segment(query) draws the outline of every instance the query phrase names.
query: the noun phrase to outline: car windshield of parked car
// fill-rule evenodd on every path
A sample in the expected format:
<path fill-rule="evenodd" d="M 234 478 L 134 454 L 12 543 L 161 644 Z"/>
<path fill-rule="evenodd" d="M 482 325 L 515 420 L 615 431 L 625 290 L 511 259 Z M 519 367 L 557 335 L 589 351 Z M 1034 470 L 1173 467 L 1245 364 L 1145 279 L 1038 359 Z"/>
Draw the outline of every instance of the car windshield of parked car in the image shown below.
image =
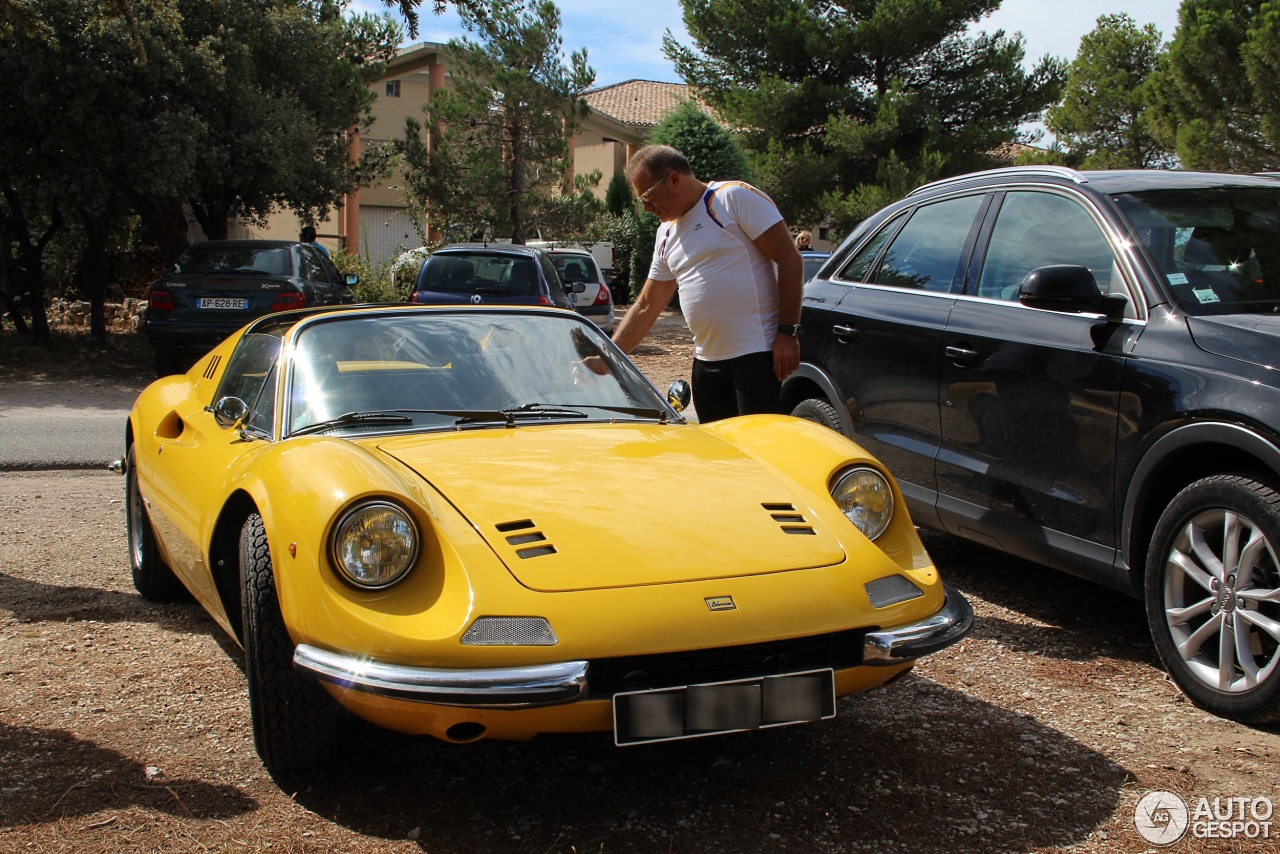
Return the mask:
<path fill-rule="evenodd" d="M 828 258 L 827 253 L 819 254 L 821 255 L 802 253 L 803 275 L 803 281 L 806 282 L 813 278 Z"/>
<path fill-rule="evenodd" d="M 594 260 L 588 256 L 564 255 L 554 254 L 549 257 L 557 270 L 562 282 L 567 284 L 593 282 L 599 281 L 599 277 L 596 272 Z"/>
<path fill-rule="evenodd" d="M 1280 185 L 1275 189 L 1256 187 L 1224 187 L 1150 191 L 1119 194 L 1114 197 L 1153 260 L 1178 306 L 1190 316 L 1248 313 L 1274 313 L 1280 310 Z"/>
<path fill-rule="evenodd" d="M 591 421 L 664 420 L 675 416 L 636 369 L 614 351 L 593 324 L 567 316 L 462 312 L 372 315 L 314 319 L 297 332 L 285 414 L 287 433 L 305 432 L 364 433 L 376 430 L 396 431 L 545 422 L 549 420 Z"/>
<path fill-rule="evenodd" d="M 275 275 L 293 275 L 293 261 L 288 247 L 259 248 L 243 246 L 230 247 L 213 244 L 192 246 L 180 256 L 176 264 L 176 271 L 181 274 L 240 273 L 249 273 Z"/>
<path fill-rule="evenodd" d="M 478 252 L 474 253 L 442 253 L 433 255 L 427 260 L 419 290 L 446 293 L 475 293 L 493 295 L 534 295 L 538 294 L 536 261 L 530 256 Z"/>

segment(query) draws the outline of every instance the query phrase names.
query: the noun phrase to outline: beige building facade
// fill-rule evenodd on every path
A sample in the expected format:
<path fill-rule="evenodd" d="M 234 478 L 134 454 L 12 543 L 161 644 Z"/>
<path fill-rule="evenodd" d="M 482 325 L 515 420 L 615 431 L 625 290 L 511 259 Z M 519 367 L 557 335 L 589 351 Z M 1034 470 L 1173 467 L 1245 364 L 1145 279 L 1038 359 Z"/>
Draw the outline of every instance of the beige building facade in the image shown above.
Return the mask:
<path fill-rule="evenodd" d="M 400 185 L 401 173 L 396 172 L 376 185 L 362 187 L 347 196 L 336 210 L 317 227 L 319 241 L 332 250 L 340 249 L 357 254 L 376 265 L 392 259 L 405 250 L 422 245 L 418 230 L 409 217 Z M 352 140 L 352 157 L 371 145 L 401 137 L 407 116 L 422 120 L 422 107 L 434 93 L 452 85 L 447 45 L 424 42 L 400 50 L 390 62 L 383 77 L 373 87 L 377 97 L 373 107 L 373 122 L 367 131 Z M 570 141 L 573 174 L 587 174 L 599 169 L 603 177 L 595 191 L 603 199 L 611 176 L 624 170 L 627 159 L 642 145 L 649 126 L 622 121 L 596 107 L 588 93 L 591 112 Z M 264 229 L 243 224 L 233 230 L 233 236 L 279 239 L 297 239 L 301 226 L 294 212 L 284 211 L 272 216 Z M 430 235 L 430 221 L 422 224 L 423 230 Z"/>

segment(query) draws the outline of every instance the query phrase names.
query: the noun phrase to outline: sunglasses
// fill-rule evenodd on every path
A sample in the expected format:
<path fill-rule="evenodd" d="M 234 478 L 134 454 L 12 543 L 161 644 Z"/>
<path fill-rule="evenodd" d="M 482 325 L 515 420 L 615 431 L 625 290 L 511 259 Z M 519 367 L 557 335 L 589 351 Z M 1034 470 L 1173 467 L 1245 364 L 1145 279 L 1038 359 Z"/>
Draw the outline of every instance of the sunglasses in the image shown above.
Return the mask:
<path fill-rule="evenodd" d="M 638 199 L 643 203 L 647 203 L 652 192 L 659 186 L 666 181 L 669 176 L 669 173 L 666 175 L 648 189 L 638 195 Z"/>

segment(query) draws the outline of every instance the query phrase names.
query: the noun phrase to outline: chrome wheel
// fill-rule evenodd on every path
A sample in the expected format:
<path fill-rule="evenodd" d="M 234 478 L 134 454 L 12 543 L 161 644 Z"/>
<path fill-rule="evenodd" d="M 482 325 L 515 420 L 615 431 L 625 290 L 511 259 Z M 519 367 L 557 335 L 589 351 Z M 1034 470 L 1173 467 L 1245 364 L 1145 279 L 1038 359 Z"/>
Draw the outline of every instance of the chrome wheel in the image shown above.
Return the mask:
<path fill-rule="evenodd" d="M 1280 495 L 1258 481 L 1236 476 L 1217 476 L 1196 482 L 1179 494 L 1166 510 L 1156 530 L 1148 573 L 1148 612 L 1154 639 L 1171 676 L 1193 700 L 1221 715 L 1256 723 L 1280 717 L 1280 560 L 1276 559 L 1280 538 Z"/>

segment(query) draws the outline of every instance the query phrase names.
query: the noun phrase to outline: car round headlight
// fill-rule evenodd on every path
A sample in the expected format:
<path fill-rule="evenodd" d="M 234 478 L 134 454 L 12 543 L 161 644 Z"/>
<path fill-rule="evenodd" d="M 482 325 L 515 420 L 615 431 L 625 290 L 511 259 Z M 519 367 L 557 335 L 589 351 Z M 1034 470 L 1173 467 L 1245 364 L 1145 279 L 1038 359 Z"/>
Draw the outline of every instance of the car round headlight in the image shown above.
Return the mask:
<path fill-rule="evenodd" d="M 831 494 L 845 516 L 869 539 L 874 540 L 886 530 L 892 518 L 894 506 L 893 492 L 886 478 L 876 470 L 868 468 L 853 468 L 841 475 L 831 489 Z"/>
<path fill-rule="evenodd" d="M 416 525 L 406 512 L 396 505 L 386 502 L 372 502 L 353 508 L 342 517 L 334 529 L 333 550 L 334 564 L 344 579 L 357 586 L 368 589 L 384 588 L 402 579 L 412 567 L 417 557 L 419 539 Z"/>

